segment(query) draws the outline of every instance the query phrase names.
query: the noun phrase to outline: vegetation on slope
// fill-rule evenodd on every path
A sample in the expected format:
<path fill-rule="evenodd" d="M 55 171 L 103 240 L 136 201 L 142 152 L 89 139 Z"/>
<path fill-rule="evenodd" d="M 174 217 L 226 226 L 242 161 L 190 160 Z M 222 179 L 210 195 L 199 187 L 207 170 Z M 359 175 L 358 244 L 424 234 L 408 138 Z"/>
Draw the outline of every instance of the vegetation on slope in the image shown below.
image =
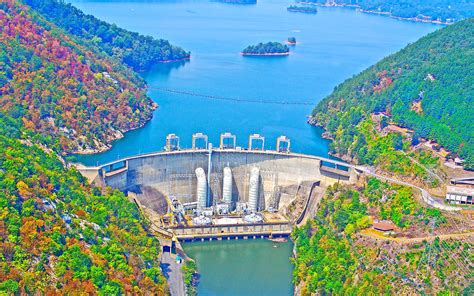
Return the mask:
<path fill-rule="evenodd" d="M 424 0 L 337 0 L 331 1 L 339 5 L 354 5 L 366 11 L 370 11 L 380 13 L 386 13 L 392 16 L 411 19 L 414 18 L 419 18 L 424 20 L 448 22 L 448 23 L 457 21 L 474 16 L 474 2 L 471 0 L 432 0 L 428 1 Z M 327 4 L 328 0 L 305 0 L 302 2 L 309 2 L 321 4 Z"/>
<path fill-rule="evenodd" d="M 306 13 L 315 14 L 317 13 L 317 9 L 318 8 L 309 6 L 305 6 L 289 5 L 291 6 L 287 7 L 287 11 L 294 12 L 299 12 Z"/>
<path fill-rule="evenodd" d="M 172 45 L 166 40 L 161 39 L 157 40 L 149 36 L 144 36 L 137 33 L 128 31 L 100 20 L 91 15 L 86 15 L 80 10 L 62 0 L 22 0 L 28 5 L 40 13 L 49 21 L 61 28 L 74 35 L 88 40 L 97 45 L 108 54 L 117 58 L 138 71 L 148 70 L 154 65 L 159 62 L 188 59 L 191 54 L 178 47 Z"/>
<path fill-rule="evenodd" d="M 260 43 L 256 45 L 251 45 L 245 48 L 242 52 L 242 54 L 247 55 L 269 55 L 284 54 L 288 54 L 289 52 L 289 48 L 287 45 L 277 42 L 268 42 L 266 43 Z"/>
<path fill-rule="evenodd" d="M 294 282 L 299 285 L 301 295 L 327 294 L 344 295 L 366 295 L 417 294 L 448 295 L 465 293 L 469 295 L 474 287 L 468 285 L 473 281 L 471 253 L 474 246 L 468 240 L 456 239 L 424 241 L 403 243 L 363 236 L 361 231 L 372 223 L 372 218 L 393 220 L 397 227 L 397 232 L 414 233 L 420 236 L 430 236 L 433 228 L 436 233 L 452 233 L 447 217 L 440 210 L 423 208 L 415 199 L 410 188 L 390 185 L 375 179 L 370 179 L 363 189 L 339 186 L 331 187 L 322 201 L 315 218 L 303 227 L 294 230 L 292 236 L 295 241 L 297 255 L 294 261 Z"/>
<path fill-rule="evenodd" d="M 140 127 L 151 118 L 154 104 L 145 94 L 144 82 L 134 73 L 110 58 L 96 54 L 88 47 L 77 42 L 74 36 L 69 35 L 45 20 L 29 8 L 14 1 L 0 3 L 0 83 L 0 108 L 13 117 L 22 119 L 25 130 L 42 135 L 41 140 L 57 151 L 66 152 L 89 151 L 105 149 L 107 143 L 122 136 L 122 132 Z"/>
<path fill-rule="evenodd" d="M 377 162 L 377 155 L 368 156 L 367 143 L 372 140 L 363 132 L 365 123 L 370 119 L 370 114 L 383 112 L 390 120 L 401 126 L 415 129 L 414 144 L 421 138 L 435 140 L 450 151 L 466 159 L 466 168 L 474 169 L 474 130 L 469 125 L 474 122 L 474 84 L 472 80 L 474 76 L 474 19 L 468 19 L 434 32 L 401 50 L 336 87 L 333 93 L 320 102 L 313 112 L 312 122 L 325 128 L 335 141 L 331 146 L 332 152 L 341 155 L 346 155 L 360 163 L 373 164 Z M 414 108 L 415 104 L 422 108 Z"/>
<path fill-rule="evenodd" d="M 0 247 L 2 251 L 0 258 L 0 294 L 42 294 L 55 295 L 99 293 L 103 295 L 134 294 L 165 294 L 165 281 L 159 269 L 159 243 L 155 238 L 146 234 L 144 221 L 135 205 L 131 202 L 119 191 L 110 191 L 104 194 L 96 188 L 90 188 L 80 174 L 73 169 L 67 169 L 55 153 L 37 145 L 33 145 L 30 140 L 19 140 L 22 122 L 7 117 L 2 114 L 0 118 L 0 231 Z"/>

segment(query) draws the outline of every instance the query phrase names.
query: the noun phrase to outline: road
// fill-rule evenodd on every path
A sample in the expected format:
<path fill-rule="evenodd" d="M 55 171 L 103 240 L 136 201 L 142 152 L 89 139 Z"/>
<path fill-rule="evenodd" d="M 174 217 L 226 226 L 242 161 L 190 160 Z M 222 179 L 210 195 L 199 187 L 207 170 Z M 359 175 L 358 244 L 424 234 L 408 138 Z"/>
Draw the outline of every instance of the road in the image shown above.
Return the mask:
<path fill-rule="evenodd" d="M 421 193 L 423 201 L 430 206 L 443 210 L 450 211 L 458 211 L 463 209 L 459 207 L 450 206 L 436 200 L 424 189 L 415 185 L 402 181 L 392 178 L 384 176 L 377 174 L 370 169 L 366 167 L 358 165 L 356 169 L 369 175 L 371 175 L 379 179 L 405 186 L 407 186 L 419 190 Z"/>
<path fill-rule="evenodd" d="M 374 230 L 368 229 L 360 231 L 360 235 L 377 239 L 393 241 L 399 243 L 405 244 L 418 243 L 425 241 L 431 241 L 438 237 L 441 240 L 454 239 L 470 237 L 474 235 L 474 232 L 457 233 L 447 234 L 435 235 L 423 237 L 408 238 L 404 237 L 392 237 L 386 236 Z"/>
<path fill-rule="evenodd" d="M 174 255 L 169 252 L 163 252 L 161 259 L 161 268 L 165 277 L 167 278 L 168 283 L 170 287 L 170 291 L 172 296 L 185 296 L 185 290 L 183 276 L 181 269 L 182 265 L 177 263 Z"/>

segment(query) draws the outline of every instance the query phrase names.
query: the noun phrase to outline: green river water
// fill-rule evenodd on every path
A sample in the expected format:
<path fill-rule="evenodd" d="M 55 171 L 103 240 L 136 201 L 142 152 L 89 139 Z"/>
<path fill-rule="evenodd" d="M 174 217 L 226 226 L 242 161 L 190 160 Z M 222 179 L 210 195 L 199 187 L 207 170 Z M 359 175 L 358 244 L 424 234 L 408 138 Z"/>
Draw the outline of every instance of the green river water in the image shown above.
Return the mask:
<path fill-rule="evenodd" d="M 198 295 L 270 295 L 274 296 L 283 295 L 293 295 L 293 286 L 291 279 L 293 269 L 290 263 L 293 245 L 291 241 L 283 243 L 275 243 L 265 239 L 248 239 L 250 240 L 212 241 L 184 243 L 183 248 L 190 257 L 196 260 L 200 275 L 198 290 Z"/>

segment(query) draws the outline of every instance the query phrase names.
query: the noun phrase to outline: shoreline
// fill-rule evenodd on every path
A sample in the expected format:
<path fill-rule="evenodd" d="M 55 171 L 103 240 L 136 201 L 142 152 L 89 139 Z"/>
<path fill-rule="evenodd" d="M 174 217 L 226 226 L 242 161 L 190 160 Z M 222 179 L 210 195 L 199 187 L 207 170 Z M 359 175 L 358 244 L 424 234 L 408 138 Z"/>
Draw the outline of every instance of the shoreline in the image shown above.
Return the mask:
<path fill-rule="evenodd" d="M 143 128 L 145 125 L 151 121 L 154 115 L 153 113 L 160 107 L 154 100 L 152 104 L 152 109 L 151 116 L 143 122 L 137 126 L 126 130 L 116 130 L 116 134 L 117 136 L 113 138 L 108 141 L 101 142 L 97 142 L 103 145 L 95 148 L 86 149 L 81 151 L 75 150 L 64 154 L 64 156 L 85 155 L 101 154 L 113 148 L 113 142 L 124 138 L 126 133 L 131 131 Z"/>
<path fill-rule="evenodd" d="M 291 53 L 290 52 L 280 53 L 266 53 L 262 54 L 256 53 L 245 53 L 241 52 L 240 54 L 243 56 L 287 56 Z"/>
<path fill-rule="evenodd" d="M 188 56 L 188 57 L 177 59 L 165 60 L 157 62 L 162 64 L 166 63 L 178 62 L 183 61 L 190 61 L 191 59 L 191 55 Z"/>
<path fill-rule="evenodd" d="M 428 19 L 422 19 L 417 17 L 413 17 L 409 18 L 393 15 L 389 12 L 385 11 L 380 11 L 366 10 L 362 9 L 359 5 L 353 4 L 323 4 L 305 1 L 301 1 L 296 3 L 298 3 L 307 5 L 311 5 L 323 7 L 342 7 L 353 8 L 360 12 L 370 14 L 380 15 L 403 21 L 409 21 L 423 23 L 428 23 L 440 25 L 449 25 L 455 22 L 445 22 L 436 20 Z"/>
<path fill-rule="evenodd" d="M 314 14 L 317 14 L 317 11 L 308 11 L 301 9 L 291 9 L 287 8 L 288 13 L 289 12 L 296 13 Z"/>

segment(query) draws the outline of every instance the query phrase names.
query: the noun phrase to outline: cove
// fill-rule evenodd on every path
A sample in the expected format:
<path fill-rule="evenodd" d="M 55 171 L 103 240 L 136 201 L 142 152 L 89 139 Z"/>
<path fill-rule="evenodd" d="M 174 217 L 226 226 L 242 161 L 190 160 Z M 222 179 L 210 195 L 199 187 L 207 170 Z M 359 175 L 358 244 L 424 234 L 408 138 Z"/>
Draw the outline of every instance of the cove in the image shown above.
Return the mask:
<path fill-rule="evenodd" d="M 192 52 L 191 62 L 157 65 L 153 70 L 143 74 L 150 88 L 149 95 L 161 106 L 154 112 L 154 118 L 143 128 L 126 133 L 124 138 L 113 143 L 113 148 L 101 154 L 77 156 L 77 160 L 87 165 L 104 163 L 135 154 L 161 150 L 165 144 L 166 134 L 174 133 L 181 137 L 181 147 L 191 147 L 191 135 L 196 132 L 206 133 L 211 143 L 218 144 L 219 133 L 228 131 L 237 135 L 237 144 L 246 148 L 249 134 L 259 133 L 266 137 L 266 149 L 274 149 L 276 136 L 285 135 L 292 139 L 292 151 L 324 156 L 328 153 L 328 141 L 321 138 L 321 130 L 310 126 L 306 122 L 306 116 L 311 113 L 313 106 L 283 105 L 222 101 L 159 91 L 157 87 L 217 96 L 256 100 L 311 102 L 315 104 L 329 94 L 336 85 L 384 57 L 440 26 L 429 24 L 400 21 L 385 17 L 360 13 L 348 8 L 318 8 L 318 15 L 291 13 L 285 9 L 293 2 L 285 0 L 263 0 L 254 5 L 236 5 L 200 0 L 166 0 L 162 1 L 130 0 L 76 0 L 69 1 L 86 12 L 130 30 L 166 39 Z M 291 49 L 289 57 L 263 58 L 243 57 L 238 53 L 248 45 L 270 41 L 284 41 L 291 36 L 295 36 L 299 44 Z"/>

